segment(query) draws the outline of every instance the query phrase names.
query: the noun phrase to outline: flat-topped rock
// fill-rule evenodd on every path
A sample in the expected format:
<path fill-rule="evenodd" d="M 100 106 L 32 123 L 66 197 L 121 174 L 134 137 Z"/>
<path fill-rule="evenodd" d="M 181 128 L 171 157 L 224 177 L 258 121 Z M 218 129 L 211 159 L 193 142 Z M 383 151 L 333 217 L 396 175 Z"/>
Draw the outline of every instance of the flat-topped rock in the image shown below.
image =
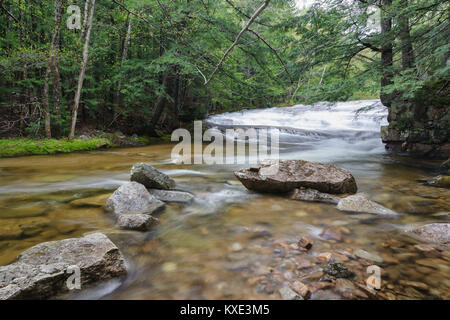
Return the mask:
<path fill-rule="evenodd" d="M 0 266 L 0 300 L 13 299 L 46 299 L 69 290 L 67 281 L 74 273 L 69 268 L 77 267 L 80 271 L 80 282 L 81 286 L 123 275 L 127 272 L 122 254 L 119 250 L 104 234 L 94 233 L 82 237 L 42 243 L 31 248 L 19 255 L 17 262 L 6 266 Z"/>
<path fill-rule="evenodd" d="M 136 182 L 131 182 L 123 185 L 116 190 L 107 201 L 105 206 L 105 210 L 113 213 L 118 216 L 122 214 L 151 214 L 161 209 L 165 204 L 150 194 L 144 186 Z"/>
<path fill-rule="evenodd" d="M 270 193 L 285 193 L 301 187 L 314 189 L 324 193 L 337 194 L 345 194 L 343 193 L 354 194 L 357 190 L 357 186 L 354 178 L 349 171 L 338 167 L 334 165 L 317 163 L 300 160 L 282 160 L 278 161 L 270 160 L 263 162 L 257 166 L 235 172 L 235 175 L 247 189 L 259 192 Z"/>
<path fill-rule="evenodd" d="M 358 193 L 358 194 L 346 197 L 340 200 L 337 206 L 339 210 L 348 212 L 357 213 L 367 213 L 381 215 L 392 216 L 396 216 L 397 213 L 371 200 L 367 194 L 363 193 Z"/>
<path fill-rule="evenodd" d="M 155 225 L 159 223 L 159 219 L 155 218 L 150 215 L 144 214 L 123 214 L 118 217 L 116 225 L 121 229 L 126 230 L 143 231 L 147 231 L 151 229 Z"/>
<path fill-rule="evenodd" d="M 312 189 L 301 188 L 299 189 L 294 189 L 289 196 L 290 196 L 290 199 L 299 201 L 316 202 L 334 204 L 338 204 L 341 199 L 341 198 L 325 193 L 319 192 L 318 190 Z"/>
<path fill-rule="evenodd" d="M 433 223 L 417 227 L 413 227 L 406 231 L 407 233 L 415 238 L 425 242 L 433 243 L 450 249 L 450 223 Z"/>
<path fill-rule="evenodd" d="M 188 192 L 181 191 L 175 190 L 166 190 L 152 189 L 148 189 L 149 193 L 161 201 L 169 203 L 175 202 L 178 203 L 189 203 L 194 199 L 194 195 Z"/>
<path fill-rule="evenodd" d="M 160 189 L 167 190 L 175 188 L 175 181 L 165 174 L 156 169 L 150 165 L 145 163 L 137 163 L 132 167 L 131 172 L 131 181 L 137 182 L 143 185 L 147 188 L 152 189 Z"/>

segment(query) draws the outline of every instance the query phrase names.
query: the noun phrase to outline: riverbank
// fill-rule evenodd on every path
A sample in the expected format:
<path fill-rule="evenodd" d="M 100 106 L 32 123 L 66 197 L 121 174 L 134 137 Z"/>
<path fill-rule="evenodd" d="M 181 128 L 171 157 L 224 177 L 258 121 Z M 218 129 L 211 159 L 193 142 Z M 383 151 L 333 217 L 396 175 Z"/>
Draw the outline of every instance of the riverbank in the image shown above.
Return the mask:
<path fill-rule="evenodd" d="M 100 149 L 124 147 L 135 147 L 144 146 L 163 141 L 158 138 L 140 137 L 136 136 L 128 137 L 119 133 L 104 133 L 97 136 L 82 136 L 71 141 L 67 139 L 39 139 L 17 138 L 0 139 L 0 158 L 18 157 L 36 155 L 48 155 L 86 151 L 90 151 Z"/>

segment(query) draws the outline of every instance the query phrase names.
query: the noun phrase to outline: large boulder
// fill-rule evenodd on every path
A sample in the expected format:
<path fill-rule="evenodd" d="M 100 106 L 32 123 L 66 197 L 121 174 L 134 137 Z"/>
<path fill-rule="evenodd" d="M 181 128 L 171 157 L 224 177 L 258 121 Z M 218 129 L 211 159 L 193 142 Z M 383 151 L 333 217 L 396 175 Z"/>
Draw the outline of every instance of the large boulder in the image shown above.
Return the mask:
<path fill-rule="evenodd" d="M 85 285 L 123 275 L 127 273 L 123 256 L 119 250 L 104 234 L 94 233 L 83 237 L 42 243 L 31 248 L 19 255 L 17 262 L 6 266 L 0 266 L 0 300 L 11 299 L 46 299 L 69 290 L 67 283 L 70 277 L 75 274 L 70 268 L 79 268 L 81 288 Z"/>
<path fill-rule="evenodd" d="M 315 189 L 323 193 L 340 194 L 348 193 L 353 195 L 357 190 L 357 186 L 354 177 L 346 170 L 333 165 L 316 163 L 300 160 L 286 160 L 274 161 L 263 161 L 259 166 L 241 170 L 234 173 L 235 175 L 247 189 L 259 192 L 278 193 L 285 193 L 301 187 Z"/>
<path fill-rule="evenodd" d="M 359 193 L 355 195 L 349 196 L 340 200 L 337 206 L 338 209 L 342 211 L 357 213 L 367 213 L 381 215 L 393 216 L 397 215 L 397 213 L 375 202 L 370 200 L 368 195 L 364 193 Z"/>
<path fill-rule="evenodd" d="M 123 214 L 118 217 L 116 224 L 119 228 L 125 230 L 143 231 L 147 231 L 151 229 L 155 225 L 160 221 L 158 219 L 146 214 Z"/>
<path fill-rule="evenodd" d="M 337 204 L 340 200 L 340 198 L 326 193 L 319 192 L 318 190 L 313 189 L 299 188 L 301 189 L 296 189 L 290 194 L 290 198 L 293 200 L 302 201 L 313 202 L 317 202 L 333 204 Z"/>
<path fill-rule="evenodd" d="M 131 182 L 123 185 L 116 190 L 107 201 L 105 206 L 105 210 L 113 213 L 118 216 L 122 214 L 151 214 L 162 208 L 165 204 L 151 195 L 143 185 L 136 182 Z"/>
<path fill-rule="evenodd" d="M 432 223 L 434 224 L 429 224 L 418 227 L 413 227 L 406 231 L 411 236 L 422 241 L 437 244 L 446 248 L 450 248 L 450 223 Z"/>
<path fill-rule="evenodd" d="M 194 199 L 194 195 L 188 192 L 173 190 L 148 189 L 149 193 L 156 197 L 158 199 L 164 202 L 171 203 L 173 202 L 178 203 L 189 203 Z"/>
<path fill-rule="evenodd" d="M 167 190 L 175 188 L 175 181 L 165 174 L 156 169 L 150 165 L 143 163 L 138 163 L 133 166 L 131 170 L 131 180 L 139 183 L 143 185 L 147 188 L 160 189 Z"/>

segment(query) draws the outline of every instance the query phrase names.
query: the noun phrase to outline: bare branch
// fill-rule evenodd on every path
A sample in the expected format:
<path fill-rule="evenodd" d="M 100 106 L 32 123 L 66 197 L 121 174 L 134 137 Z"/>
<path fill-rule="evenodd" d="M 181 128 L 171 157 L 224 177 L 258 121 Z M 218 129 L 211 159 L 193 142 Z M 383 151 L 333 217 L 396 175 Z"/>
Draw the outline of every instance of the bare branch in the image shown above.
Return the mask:
<path fill-rule="evenodd" d="M 236 38 L 232 45 L 226 50 L 223 56 L 207 81 L 206 80 L 205 85 L 208 85 L 209 83 L 213 78 L 215 74 L 219 69 L 229 54 L 234 48 L 238 43 L 245 31 L 247 31 L 256 19 L 264 10 L 269 4 L 270 0 L 265 0 L 263 4 L 259 7 L 246 24 L 239 33 Z"/>
<path fill-rule="evenodd" d="M 0 0 L 0 9 L 2 10 L 9 16 L 17 23 L 19 23 L 18 19 L 10 12 L 3 6 L 3 0 Z"/>

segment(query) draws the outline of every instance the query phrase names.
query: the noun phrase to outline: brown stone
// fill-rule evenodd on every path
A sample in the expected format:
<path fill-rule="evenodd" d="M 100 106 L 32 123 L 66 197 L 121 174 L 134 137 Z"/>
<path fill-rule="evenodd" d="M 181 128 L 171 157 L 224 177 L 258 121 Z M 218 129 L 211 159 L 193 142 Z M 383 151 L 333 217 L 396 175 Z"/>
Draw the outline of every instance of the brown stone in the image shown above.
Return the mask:
<path fill-rule="evenodd" d="M 311 293 L 311 291 L 309 287 L 300 281 L 294 281 L 292 285 L 292 289 L 301 296 L 306 299 L 310 297 Z"/>
<path fill-rule="evenodd" d="M 310 239 L 305 237 L 303 237 L 299 240 L 298 244 L 300 247 L 305 249 L 308 250 L 312 248 L 314 241 Z"/>
<path fill-rule="evenodd" d="M 321 253 L 318 255 L 318 259 L 322 262 L 326 263 L 330 261 L 332 257 L 332 254 L 328 252 L 323 252 L 325 253 Z"/>
<path fill-rule="evenodd" d="M 262 162 L 258 172 L 249 169 L 245 169 L 235 172 L 235 176 L 240 180 L 247 189 L 260 192 L 277 193 L 285 193 L 301 187 L 314 189 L 324 193 L 339 194 L 347 193 L 352 194 L 356 193 L 357 187 L 354 177 L 346 170 L 333 165 L 309 162 L 301 160 L 284 160 L 276 161 L 275 160 Z"/>
<path fill-rule="evenodd" d="M 342 241 L 342 234 L 341 230 L 334 228 L 330 228 L 325 230 L 320 234 L 321 237 L 325 239 L 330 240 Z"/>

